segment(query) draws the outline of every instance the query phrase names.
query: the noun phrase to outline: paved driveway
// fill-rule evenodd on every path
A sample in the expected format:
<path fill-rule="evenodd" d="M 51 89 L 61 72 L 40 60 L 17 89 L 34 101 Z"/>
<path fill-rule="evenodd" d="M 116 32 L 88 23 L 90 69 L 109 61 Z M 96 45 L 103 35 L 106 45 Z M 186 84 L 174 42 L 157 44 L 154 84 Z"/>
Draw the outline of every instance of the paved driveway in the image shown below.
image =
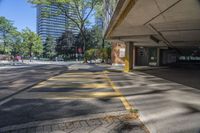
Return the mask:
<path fill-rule="evenodd" d="M 136 72 L 131 73 L 111 72 L 109 75 L 113 82 L 124 95 L 128 100 L 131 104 L 133 106 L 139 110 L 141 120 L 145 123 L 152 133 L 200 133 L 200 90 L 195 88 L 190 87 L 171 81 L 163 79 L 153 75 L 142 72 L 134 71 Z M 162 71 L 153 70 L 154 73 L 162 75 Z M 199 80 L 200 83 L 199 77 L 196 77 L 195 80 Z M 187 79 L 187 77 L 180 77 L 183 78 Z M 176 79 L 173 76 L 172 79 Z"/>
<path fill-rule="evenodd" d="M 131 105 L 134 109 L 139 109 L 140 118 L 152 133 L 200 133 L 200 91 L 199 89 L 186 86 L 175 80 L 170 81 L 157 76 L 137 71 L 131 73 L 127 73 L 110 71 L 104 72 L 107 67 L 92 65 L 75 64 L 69 67 L 69 70 L 64 73 L 57 76 L 53 77 L 46 81 L 40 83 L 14 96 L 10 99 L 0 106 L 0 131 L 7 131 L 11 130 L 19 132 L 50 132 L 54 131 L 75 132 L 127 132 L 142 133 L 146 131 L 142 123 L 131 114 L 125 110 Z M 157 74 L 165 75 L 161 71 L 157 71 Z M 197 81 L 199 79 L 193 78 Z"/>
<path fill-rule="evenodd" d="M 159 77 L 173 82 L 179 83 L 184 85 L 189 86 L 193 88 L 198 89 L 200 90 L 200 69 L 178 68 L 167 68 L 163 69 L 157 69 L 142 71 L 145 73 Z"/>
<path fill-rule="evenodd" d="M 35 84 L 39 82 L 47 79 L 50 77 L 63 72 L 67 70 L 67 65 L 32 65 L 34 66 L 20 67 L 20 68 L 4 69 L 0 70 L 0 101 L 11 95 L 12 95 L 17 92 Z"/>
<path fill-rule="evenodd" d="M 107 77 L 103 71 L 106 68 L 93 65 L 76 64 L 69 67 L 69 70 L 62 74 L 55 76 L 32 87 L 14 96 L 9 100 L 0 106 L 0 132 L 2 131 L 33 132 L 50 132 L 54 131 L 71 132 L 131 132 L 143 133 L 145 132 L 143 124 L 137 119 L 131 115 L 129 115 L 121 101 L 121 97 L 112 87 Z"/>

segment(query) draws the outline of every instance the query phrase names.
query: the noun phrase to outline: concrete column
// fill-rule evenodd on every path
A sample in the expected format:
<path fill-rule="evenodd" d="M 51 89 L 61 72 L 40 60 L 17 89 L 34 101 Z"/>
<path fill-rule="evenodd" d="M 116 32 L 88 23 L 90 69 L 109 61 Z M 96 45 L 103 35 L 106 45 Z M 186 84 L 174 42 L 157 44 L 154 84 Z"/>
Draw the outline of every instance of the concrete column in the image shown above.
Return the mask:
<path fill-rule="evenodd" d="M 133 50 L 134 52 L 133 47 L 133 42 L 128 42 L 126 43 L 125 56 L 125 63 L 124 72 L 128 72 L 133 70 L 133 66 L 135 65 L 132 63 L 136 61 L 134 60 L 133 59 Z"/>
<path fill-rule="evenodd" d="M 157 66 L 160 66 L 160 48 L 157 48 Z"/>

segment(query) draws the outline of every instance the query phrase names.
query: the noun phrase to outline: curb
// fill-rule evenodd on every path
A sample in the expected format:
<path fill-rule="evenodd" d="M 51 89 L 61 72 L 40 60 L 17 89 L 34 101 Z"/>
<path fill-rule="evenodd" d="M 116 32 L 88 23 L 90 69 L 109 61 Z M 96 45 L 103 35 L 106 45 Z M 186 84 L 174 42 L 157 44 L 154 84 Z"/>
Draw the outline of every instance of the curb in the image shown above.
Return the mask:
<path fill-rule="evenodd" d="M 39 121 L 31 122 L 23 124 L 8 126 L 0 128 L 0 132 L 4 132 L 12 130 L 17 130 L 26 128 L 37 127 L 41 126 L 57 124 L 65 122 L 63 123 L 65 123 L 78 121 L 94 119 L 98 118 L 102 118 L 110 116 L 118 116 L 125 115 L 129 114 L 125 111 L 119 111 L 117 112 L 101 113 L 97 114 L 83 115 L 85 116 L 72 117 L 57 119 L 49 120 Z"/>

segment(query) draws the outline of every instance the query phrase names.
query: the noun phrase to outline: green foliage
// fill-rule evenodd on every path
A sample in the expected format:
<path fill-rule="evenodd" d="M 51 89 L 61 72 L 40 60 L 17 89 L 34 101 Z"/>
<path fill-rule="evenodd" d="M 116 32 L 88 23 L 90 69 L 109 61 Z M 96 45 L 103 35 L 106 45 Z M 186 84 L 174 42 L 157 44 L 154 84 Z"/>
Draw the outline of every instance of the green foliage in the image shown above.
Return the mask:
<path fill-rule="evenodd" d="M 104 11 L 103 13 L 104 9 L 104 6 L 103 1 L 104 0 L 100 1 L 99 2 L 95 7 L 95 18 L 104 18 Z"/>
<path fill-rule="evenodd" d="M 49 35 L 46 39 L 46 40 L 43 46 L 44 46 L 43 51 L 43 56 L 46 58 L 50 58 L 51 59 L 56 55 L 55 50 L 55 44 L 53 38 L 50 36 Z"/>
<path fill-rule="evenodd" d="M 107 63 L 109 60 L 110 58 L 111 60 L 111 48 L 109 47 L 107 48 L 94 49 L 90 49 L 85 52 L 85 59 L 87 60 L 91 60 L 102 59 L 104 62 L 104 59 Z"/>
<path fill-rule="evenodd" d="M 130 109 L 130 113 L 132 113 L 136 114 L 140 111 L 137 109 Z"/>
<path fill-rule="evenodd" d="M 86 29 L 85 31 L 85 35 L 86 41 L 85 40 L 86 45 L 86 49 L 94 49 L 101 48 L 102 42 L 102 33 L 100 32 L 99 31 L 97 27 L 95 26 L 90 29 Z M 83 48 L 84 46 L 84 44 L 82 40 L 81 34 L 79 34 L 76 38 L 76 42 L 75 42 L 77 47 Z"/>
<path fill-rule="evenodd" d="M 38 56 L 38 57 L 42 55 L 43 50 L 43 46 L 40 38 L 37 34 L 31 31 L 31 30 L 27 28 L 23 30 L 22 33 L 23 42 L 22 45 L 24 53 L 25 56 L 29 56 L 31 58 L 34 54 L 34 56 Z"/>
<path fill-rule="evenodd" d="M 10 47 L 11 45 L 11 55 L 16 56 L 17 55 L 21 55 L 23 53 L 22 42 L 22 38 L 21 33 L 17 31 L 13 31 L 11 34 L 12 36 L 11 41 L 12 39 L 11 43 Z"/>
<path fill-rule="evenodd" d="M 68 31 L 67 31 L 57 40 L 56 49 L 55 47 L 58 56 L 59 55 L 67 56 L 71 54 L 75 53 L 75 45 L 74 47 L 75 38 L 72 32 Z"/>
<path fill-rule="evenodd" d="M 11 22 L 11 21 L 8 20 L 4 17 L 0 17 L 0 31 L 2 43 L 0 45 L 0 53 L 3 54 L 9 54 L 11 53 L 11 49 L 10 46 L 13 40 L 12 39 L 13 35 L 12 33 L 16 31 L 16 29 Z"/>
<path fill-rule="evenodd" d="M 42 54 L 43 50 L 43 48 L 40 37 L 29 29 L 27 28 L 22 31 L 22 33 L 18 32 L 11 22 L 4 17 L 0 17 L 0 32 L 1 36 L 0 40 L 2 40 L 0 46 L 0 53 L 2 54 L 6 54 L 14 56 L 19 55 L 28 56 L 32 57 L 32 55 L 39 56 Z"/>
<path fill-rule="evenodd" d="M 91 60 L 96 59 L 96 57 L 97 49 L 89 49 L 91 50 L 87 50 L 84 55 L 85 59 L 87 60 Z"/>
<path fill-rule="evenodd" d="M 100 52 L 99 58 L 101 58 L 103 62 L 107 62 L 108 63 L 111 58 L 111 48 L 109 47 L 105 47 L 107 48 L 101 48 L 99 54 Z"/>

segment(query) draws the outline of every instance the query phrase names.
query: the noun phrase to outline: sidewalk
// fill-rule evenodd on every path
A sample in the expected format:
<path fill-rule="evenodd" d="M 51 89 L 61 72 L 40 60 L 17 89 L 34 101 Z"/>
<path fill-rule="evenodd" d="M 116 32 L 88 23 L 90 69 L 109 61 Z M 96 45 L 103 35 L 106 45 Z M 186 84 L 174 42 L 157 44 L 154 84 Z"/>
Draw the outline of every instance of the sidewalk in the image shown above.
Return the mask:
<path fill-rule="evenodd" d="M 3 69 L 18 68 L 27 67 L 35 65 L 53 65 L 51 64 L 56 65 L 67 65 L 77 63 L 82 63 L 82 61 L 46 61 L 32 60 L 30 63 L 30 60 L 23 60 L 23 63 L 21 60 L 20 62 L 16 61 L 15 62 L 11 61 L 4 61 L 0 60 L 0 70 Z"/>
<path fill-rule="evenodd" d="M 151 133 L 199 133 L 200 131 L 200 91 L 197 89 L 189 87 L 170 81 L 138 71 L 135 71 L 131 73 L 116 72 L 112 72 L 108 73 L 109 78 L 111 78 L 113 82 L 116 86 L 123 94 L 132 106 L 139 110 L 140 118 L 148 128 Z"/>
<path fill-rule="evenodd" d="M 21 132 L 26 133 L 146 133 L 148 132 L 146 128 L 137 120 L 133 119 L 133 117 L 128 114 L 124 113 L 117 114 L 119 113 L 117 112 L 108 114 L 100 114 L 87 116 L 83 117 L 79 117 L 64 119 L 51 120 L 45 121 L 41 121 L 24 124 L 11 126 L 2 128 L 0 128 L 0 132 L 3 133 L 12 133 L 16 132 L 21 133 Z"/>

